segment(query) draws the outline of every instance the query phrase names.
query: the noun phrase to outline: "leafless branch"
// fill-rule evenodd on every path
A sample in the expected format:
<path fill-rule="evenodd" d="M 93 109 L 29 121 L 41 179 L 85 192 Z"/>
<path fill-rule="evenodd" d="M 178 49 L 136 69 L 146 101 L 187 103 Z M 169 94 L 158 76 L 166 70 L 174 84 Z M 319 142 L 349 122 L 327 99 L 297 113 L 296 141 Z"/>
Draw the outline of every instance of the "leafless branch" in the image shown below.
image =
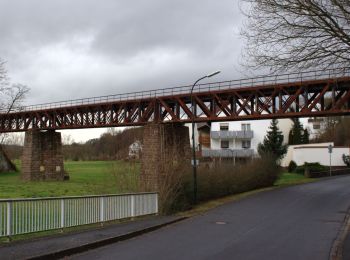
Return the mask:
<path fill-rule="evenodd" d="M 312 67 L 322 68 L 350 66 L 350 0 L 241 0 L 248 7 L 244 12 L 247 18 L 247 22 L 242 31 L 242 35 L 246 40 L 246 47 L 243 54 L 244 65 L 252 69 L 263 68 L 268 68 L 274 72 L 278 71 L 306 69 Z"/>
<path fill-rule="evenodd" d="M 25 98 L 29 91 L 29 89 L 27 86 L 20 84 L 10 84 L 9 80 L 5 66 L 5 62 L 0 58 L 0 113 L 7 114 L 14 110 L 19 111 L 17 110 L 22 110 L 23 107 L 22 104 Z M 0 144 L 4 144 L 6 137 L 9 135 L 1 134 L 0 140 Z"/>

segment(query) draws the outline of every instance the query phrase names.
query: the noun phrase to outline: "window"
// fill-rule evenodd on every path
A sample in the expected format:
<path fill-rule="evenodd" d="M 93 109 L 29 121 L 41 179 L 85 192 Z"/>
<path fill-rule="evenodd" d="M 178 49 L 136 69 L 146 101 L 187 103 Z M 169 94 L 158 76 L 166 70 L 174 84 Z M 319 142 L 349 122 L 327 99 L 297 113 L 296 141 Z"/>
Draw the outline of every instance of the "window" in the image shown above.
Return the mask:
<path fill-rule="evenodd" d="M 221 148 L 225 149 L 229 148 L 229 141 L 221 141 Z"/>
<path fill-rule="evenodd" d="M 249 140 L 243 140 L 242 143 L 242 148 L 246 149 L 251 148 L 251 141 Z"/>
<path fill-rule="evenodd" d="M 223 124 L 220 124 L 220 131 L 228 131 L 229 129 L 229 124 L 225 123 L 221 123 Z"/>
<path fill-rule="evenodd" d="M 313 129 L 320 129 L 320 127 L 321 129 L 320 124 L 313 124 Z"/>
<path fill-rule="evenodd" d="M 250 131 L 251 129 L 251 127 L 249 123 L 245 123 L 247 124 L 242 124 L 241 126 L 241 130 L 244 131 Z"/>

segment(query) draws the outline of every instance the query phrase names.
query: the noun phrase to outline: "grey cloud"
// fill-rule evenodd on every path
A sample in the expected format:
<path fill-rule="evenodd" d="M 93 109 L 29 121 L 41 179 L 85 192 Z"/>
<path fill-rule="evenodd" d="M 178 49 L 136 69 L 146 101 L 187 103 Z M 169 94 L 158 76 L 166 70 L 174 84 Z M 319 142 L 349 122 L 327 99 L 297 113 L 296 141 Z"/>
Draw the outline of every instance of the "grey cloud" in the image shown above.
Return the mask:
<path fill-rule="evenodd" d="M 214 69 L 220 69 L 224 71 L 217 79 L 228 79 L 240 77 L 237 71 L 241 42 L 237 33 L 242 22 L 237 0 L 181 0 L 175 1 L 153 0 L 131 0 L 127 1 L 107 0 L 102 1 L 94 0 L 0 0 L 0 56 L 8 61 L 9 72 L 12 79 L 28 85 L 33 89 L 27 103 L 41 103 L 51 101 L 165 87 L 190 83 L 197 77 Z"/>

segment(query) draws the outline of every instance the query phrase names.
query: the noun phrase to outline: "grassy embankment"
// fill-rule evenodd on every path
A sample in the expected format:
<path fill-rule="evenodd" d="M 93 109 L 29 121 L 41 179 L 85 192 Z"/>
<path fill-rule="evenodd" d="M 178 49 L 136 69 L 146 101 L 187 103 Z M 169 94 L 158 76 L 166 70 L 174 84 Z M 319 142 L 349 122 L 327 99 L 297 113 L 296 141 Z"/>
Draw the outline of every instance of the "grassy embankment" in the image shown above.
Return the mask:
<path fill-rule="evenodd" d="M 109 194 L 123 192 L 127 192 L 134 183 L 131 179 L 138 175 L 140 168 L 139 163 L 132 163 L 121 161 L 91 161 L 77 162 L 69 161 L 65 163 L 65 169 L 69 172 L 70 180 L 63 182 L 27 182 L 21 181 L 19 172 L 0 173 L 0 198 L 14 198 L 37 197 L 68 196 L 88 195 Z M 301 175 L 292 173 L 283 173 L 279 179 L 275 184 L 277 186 L 284 186 L 294 184 L 311 182 L 312 180 Z M 130 187 L 121 187 L 120 182 L 128 183 Z M 16 161 L 16 164 L 20 170 L 20 163 Z M 125 181 L 126 177 L 130 180 Z"/>
<path fill-rule="evenodd" d="M 118 182 L 121 178 L 134 177 L 133 173 L 139 173 L 139 164 L 120 161 L 91 161 L 77 162 L 69 161 L 65 163 L 65 170 L 69 172 L 70 180 L 62 182 L 51 181 L 47 182 L 25 182 L 20 179 L 20 172 L 16 172 L 0 173 L 0 198 L 14 198 L 37 197 L 73 196 L 84 195 L 90 195 L 109 194 L 121 192 L 125 192 L 128 190 L 121 190 L 120 186 Z M 16 161 L 16 165 L 20 170 L 20 163 Z"/>

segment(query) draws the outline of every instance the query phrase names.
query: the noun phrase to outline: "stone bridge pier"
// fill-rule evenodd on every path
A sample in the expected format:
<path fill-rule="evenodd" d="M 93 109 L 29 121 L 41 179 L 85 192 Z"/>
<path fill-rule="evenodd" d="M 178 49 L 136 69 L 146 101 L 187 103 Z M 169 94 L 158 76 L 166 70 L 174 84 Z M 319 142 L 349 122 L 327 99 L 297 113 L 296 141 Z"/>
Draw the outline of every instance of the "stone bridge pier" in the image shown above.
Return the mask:
<path fill-rule="evenodd" d="M 30 130 L 25 133 L 25 138 L 22 159 L 22 174 L 21 176 L 23 180 L 31 181 L 50 180 L 62 181 L 65 179 L 65 175 L 62 150 L 61 133 L 50 130 L 46 131 Z"/>
<path fill-rule="evenodd" d="M 141 164 L 141 174 L 140 178 L 142 189 L 149 191 L 159 191 L 161 183 L 163 185 L 166 178 L 170 182 L 173 177 L 177 177 L 172 175 L 178 175 L 191 168 L 190 167 L 191 153 L 189 137 L 189 129 L 181 123 L 150 123 L 144 127 L 143 140 L 143 146 Z"/>

